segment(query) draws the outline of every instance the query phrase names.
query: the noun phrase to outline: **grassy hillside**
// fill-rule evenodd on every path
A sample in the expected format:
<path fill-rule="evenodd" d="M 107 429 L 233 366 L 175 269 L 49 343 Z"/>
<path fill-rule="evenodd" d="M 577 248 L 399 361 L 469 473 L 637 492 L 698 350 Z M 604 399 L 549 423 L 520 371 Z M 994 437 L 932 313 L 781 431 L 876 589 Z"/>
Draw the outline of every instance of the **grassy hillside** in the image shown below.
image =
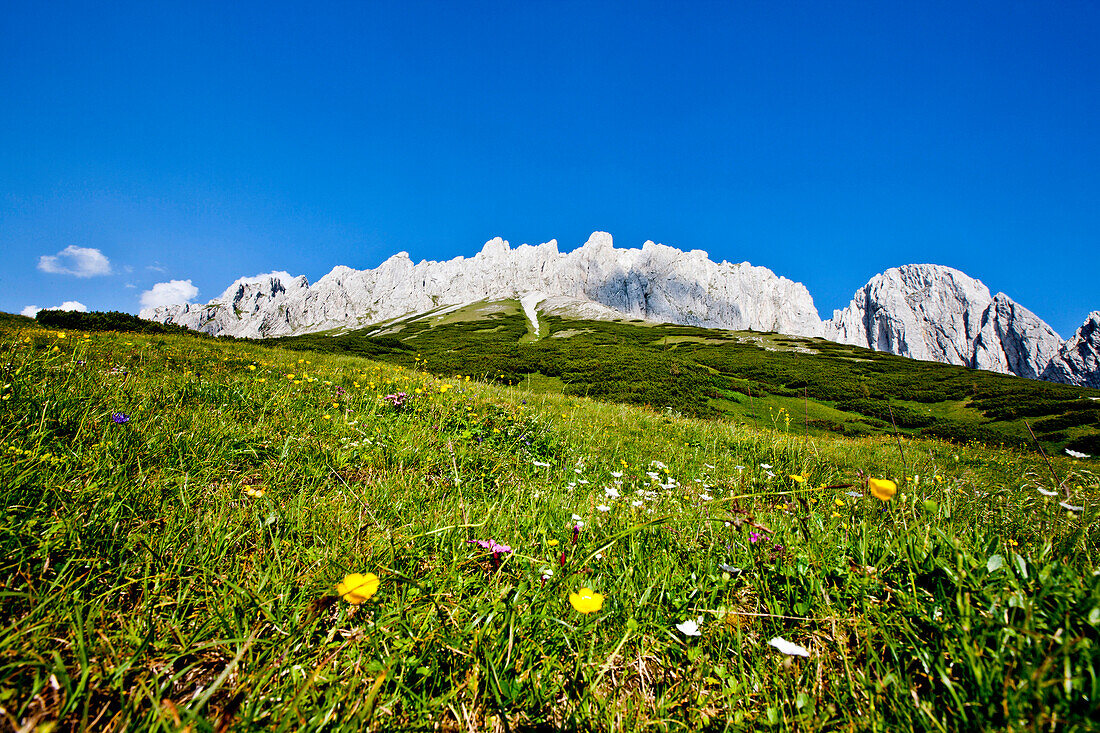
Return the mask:
<path fill-rule="evenodd" d="M 1045 450 L 1056 453 L 1068 449 L 1100 456 L 1100 391 L 1023 379 L 901 357 L 823 340 L 667 325 L 570 320 L 540 315 L 540 339 L 532 341 L 528 322 L 515 302 L 503 301 L 497 307 L 477 306 L 335 336 L 321 334 L 278 339 L 285 347 L 333 353 L 352 353 L 446 375 L 467 374 L 511 384 L 528 383 L 568 394 L 658 408 L 696 417 L 719 417 L 756 426 L 771 425 L 810 435 L 832 432 L 849 435 L 893 434 L 895 427 L 905 434 L 934 436 L 962 443 L 971 441 L 1035 448 L 1032 430 Z"/>
<path fill-rule="evenodd" d="M 915 438 L 803 436 L 797 430 L 692 418 L 523 388 L 456 379 L 345 355 L 312 354 L 185 336 L 0 329 L 0 719 L 14 729 L 181 730 L 297 730 L 420 727 L 493 731 L 543 726 L 599 730 L 675 729 L 886 730 L 1090 730 L 1100 715 L 1100 573 L 1096 519 L 1100 488 L 1089 462 Z M 891 479 L 900 487 L 891 499 L 872 497 L 866 478 Z M 377 575 L 376 593 L 350 592 L 348 575 Z M 655 350 L 655 363 L 693 365 L 679 356 L 680 347 Z"/>

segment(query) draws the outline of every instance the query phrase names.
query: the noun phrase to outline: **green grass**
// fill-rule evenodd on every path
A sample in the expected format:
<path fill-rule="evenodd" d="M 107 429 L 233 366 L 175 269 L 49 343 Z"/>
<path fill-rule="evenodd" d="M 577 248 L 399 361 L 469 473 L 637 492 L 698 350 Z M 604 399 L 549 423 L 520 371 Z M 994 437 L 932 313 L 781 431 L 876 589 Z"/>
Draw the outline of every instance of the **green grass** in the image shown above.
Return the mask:
<path fill-rule="evenodd" d="M 534 374 L 561 379 L 566 393 L 655 408 L 670 408 L 676 413 L 759 425 L 763 417 L 783 407 L 809 436 L 827 432 L 849 435 L 888 434 L 928 435 L 960 443 L 1004 444 L 1059 453 L 1067 449 L 1100 455 L 1100 403 L 1086 398 L 1100 396 L 1098 391 L 915 360 L 828 341 L 753 332 L 733 332 L 673 325 L 571 320 L 540 315 L 542 338 L 536 341 L 516 301 L 477 304 L 455 311 L 460 316 L 446 321 L 421 317 L 404 320 L 384 345 L 361 330 L 335 338 L 312 334 L 275 340 L 288 348 L 335 353 L 353 353 L 442 374 L 469 374 L 503 383 L 519 383 Z"/>
<path fill-rule="evenodd" d="M 1100 713 L 1100 580 L 1095 463 L 979 445 L 958 446 L 917 437 L 801 435 L 798 411 L 766 428 L 533 390 L 451 378 L 347 355 L 310 353 L 185 336 L 39 331 L 16 324 L 0 337 L 0 717 L 9 727 L 114 730 L 292 730 L 381 728 L 659 730 L 1092 730 Z M 340 600 L 334 588 L 347 574 L 371 572 L 382 580 L 377 594 L 358 607 Z M 568 597 L 583 586 L 604 594 L 603 608 L 587 617 L 573 610 Z M 892 478 L 902 489 L 890 503 L 867 496 L 864 476 Z M 806 647 L 810 658 L 786 656 L 767 644 L 778 636 Z M 514 549 L 495 557 L 469 541 L 491 538 Z M 699 618 L 701 636 L 687 637 L 675 625 Z M 373 344 L 386 355 L 403 353 L 400 343 Z M 403 391 L 408 397 L 399 409 L 383 397 Z"/>

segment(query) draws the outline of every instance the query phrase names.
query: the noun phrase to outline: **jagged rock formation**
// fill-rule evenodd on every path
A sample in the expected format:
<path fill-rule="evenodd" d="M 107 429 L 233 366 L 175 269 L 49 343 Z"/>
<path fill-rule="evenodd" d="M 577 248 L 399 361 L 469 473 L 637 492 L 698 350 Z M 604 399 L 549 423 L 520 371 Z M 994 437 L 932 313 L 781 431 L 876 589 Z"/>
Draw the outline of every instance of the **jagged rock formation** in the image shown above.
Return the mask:
<path fill-rule="evenodd" d="M 470 259 L 460 257 L 444 262 L 424 261 L 414 264 L 405 252 L 397 254 L 374 269 L 361 271 L 339 265 L 310 287 L 304 277 L 290 278 L 285 272 L 238 281 L 209 304 L 162 307 L 141 312 L 142 318 L 179 324 L 208 333 L 255 337 L 351 328 L 433 308 L 488 299 L 519 298 L 533 292 L 585 301 L 612 309 L 623 317 L 720 328 L 777 331 L 794 335 L 819 336 L 824 329 L 805 286 L 749 264 L 713 263 L 701 249 L 688 252 L 647 241 L 641 249 L 614 249 L 610 234 L 596 231 L 583 246 L 569 253 L 559 253 L 556 240 L 536 246 L 522 245 L 513 249 L 500 237 L 487 242 L 481 252 Z"/>
<path fill-rule="evenodd" d="M 522 245 L 513 249 L 502 238 L 491 239 L 475 257 L 415 263 L 402 251 L 369 271 L 339 266 L 313 284 L 284 272 L 237 280 L 219 297 L 204 305 L 186 304 L 141 311 L 141 317 L 215 334 L 262 337 L 358 328 L 414 314 L 486 300 L 519 299 L 536 332 L 539 312 L 585 319 L 626 318 L 739 330 L 749 329 L 825 338 L 919 359 L 949 363 L 1027 377 L 1100 387 L 1100 311 L 1094 313 L 1074 338 L 1065 343 L 1045 322 L 1001 292 L 992 297 L 986 285 L 952 268 L 935 265 L 906 265 L 875 275 L 831 320 L 822 322 L 805 286 L 748 263 L 714 262 L 701 249 L 687 252 L 648 241 L 639 249 L 616 249 L 609 234 L 595 231 L 583 246 L 569 253 L 559 252 L 556 239 L 538 246 Z"/>
<path fill-rule="evenodd" d="M 924 360 L 936 361 L 1037 378 L 1061 345 L 1062 339 L 1043 321 L 1001 292 L 992 298 L 985 284 L 952 268 L 921 264 L 892 268 L 874 277 L 856 293 L 850 305 L 839 311 L 825 325 L 825 338 Z"/>
<path fill-rule="evenodd" d="M 1046 380 L 1100 389 L 1100 311 L 1093 311 L 1089 315 L 1084 324 L 1076 331 L 1075 335 L 1063 344 L 1056 355 L 1042 372 L 1041 378 Z"/>

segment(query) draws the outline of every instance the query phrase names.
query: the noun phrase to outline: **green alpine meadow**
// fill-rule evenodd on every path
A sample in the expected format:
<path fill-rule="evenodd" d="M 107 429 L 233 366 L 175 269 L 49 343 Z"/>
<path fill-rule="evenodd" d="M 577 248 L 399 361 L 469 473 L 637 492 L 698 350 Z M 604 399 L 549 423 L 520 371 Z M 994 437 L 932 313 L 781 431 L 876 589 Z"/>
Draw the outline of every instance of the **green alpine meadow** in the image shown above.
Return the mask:
<path fill-rule="evenodd" d="M 0 324 L 0 728 L 16 731 L 578 730 L 593 731 L 1091 731 L 1100 720 L 1099 392 L 923 362 L 828 342 L 768 334 L 547 317 L 535 333 L 516 303 L 499 303 L 356 331 L 263 341 L 210 338 L 116 316 L 43 311 L 38 320 L 5 315 Z"/>

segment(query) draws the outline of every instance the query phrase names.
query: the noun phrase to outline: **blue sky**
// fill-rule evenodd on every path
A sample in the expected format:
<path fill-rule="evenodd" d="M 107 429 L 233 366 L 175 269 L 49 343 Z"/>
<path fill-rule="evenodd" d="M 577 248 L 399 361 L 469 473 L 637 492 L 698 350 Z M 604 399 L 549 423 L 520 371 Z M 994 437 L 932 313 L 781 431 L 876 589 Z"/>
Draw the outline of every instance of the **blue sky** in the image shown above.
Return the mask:
<path fill-rule="evenodd" d="M 610 231 L 619 246 L 639 246 L 647 239 L 737 262 L 746 260 L 806 284 L 826 319 L 877 271 L 915 261 L 953 266 L 1010 295 L 1068 337 L 1100 303 L 1096 263 L 1100 234 L 1100 6 L 1095 2 L 770 2 L 659 3 L 531 2 L 495 3 L 5 3 L 0 30 L 0 311 L 78 301 L 91 309 L 135 311 L 155 284 L 190 279 L 198 302 L 214 297 L 239 276 L 282 269 L 315 280 L 338 264 L 371 268 L 401 249 L 417 260 L 470 255 L 497 234 L 517 245 L 557 239 L 563 250 L 576 248 L 595 230 Z"/>

